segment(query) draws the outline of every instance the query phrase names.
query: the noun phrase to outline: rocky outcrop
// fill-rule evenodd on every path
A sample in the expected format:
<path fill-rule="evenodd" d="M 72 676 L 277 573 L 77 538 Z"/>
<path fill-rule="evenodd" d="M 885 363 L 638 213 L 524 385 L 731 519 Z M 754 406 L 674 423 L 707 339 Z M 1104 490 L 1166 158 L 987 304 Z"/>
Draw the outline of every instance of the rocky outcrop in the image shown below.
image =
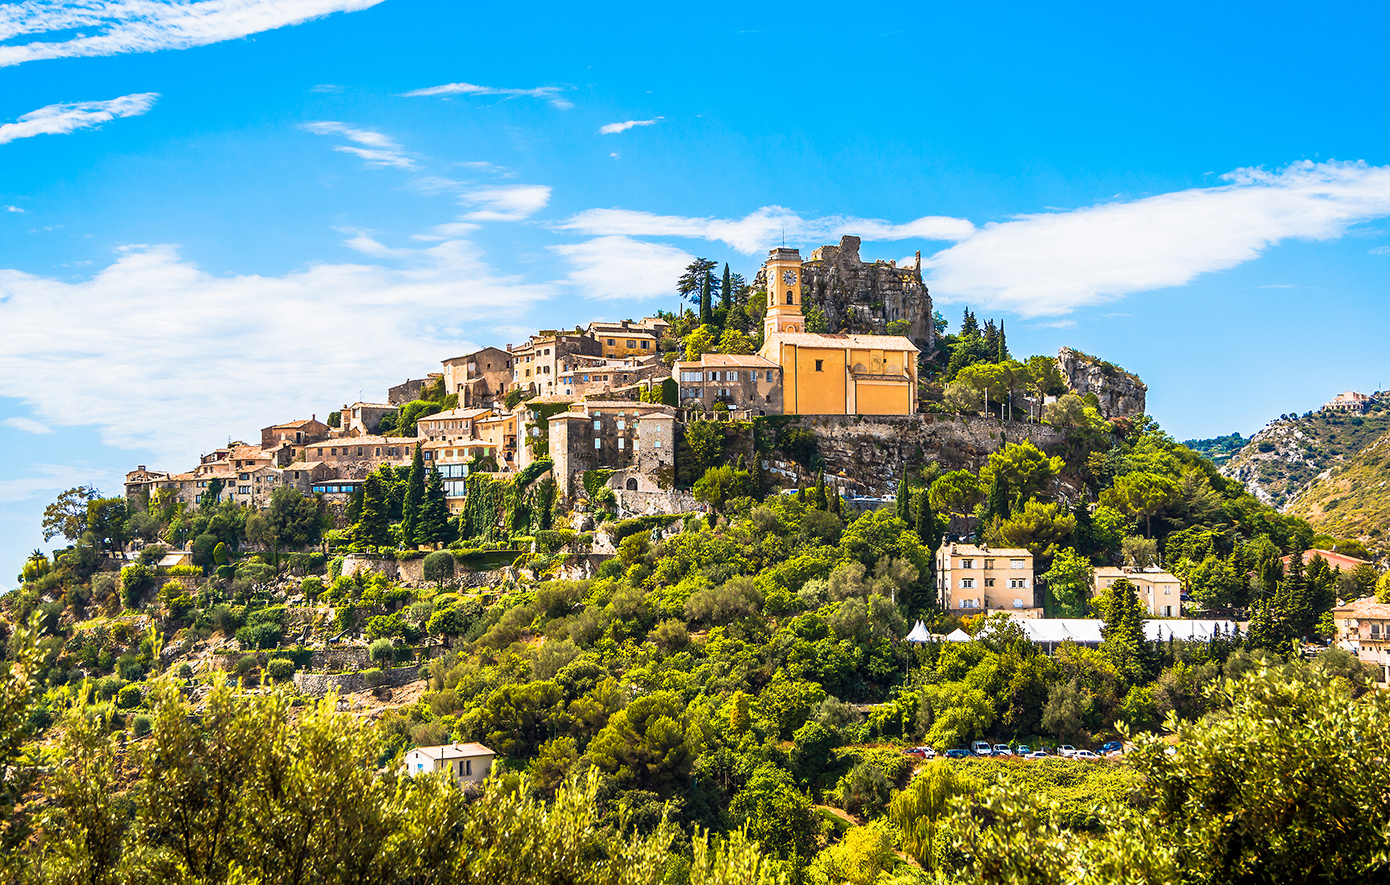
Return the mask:
<path fill-rule="evenodd" d="M 839 245 L 828 245 L 816 248 L 802 266 L 803 304 L 817 306 L 825 315 L 829 332 L 887 334 L 887 323 L 898 320 L 909 322 L 907 335 L 919 348 L 926 349 L 934 340 L 931 297 L 921 278 L 920 254 L 912 267 L 898 267 L 895 260 L 864 263 L 859 256 L 860 237 L 843 236 Z"/>
<path fill-rule="evenodd" d="M 826 480 L 843 492 L 876 496 L 892 494 L 904 472 L 936 461 L 943 470 L 967 469 L 976 472 L 989 456 L 1006 444 L 1028 439 L 1045 452 L 1055 453 L 1065 444 L 1065 430 L 1048 425 L 959 416 L 920 414 L 899 416 L 796 416 L 778 420 L 802 426 L 815 434 L 817 451 L 825 463 Z M 774 485 L 803 484 L 810 476 L 790 463 L 766 458 L 758 463 Z M 1063 497 L 1069 497 L 1065 490 L 1059 489 Z"/>
<path fill-rule="evenodd" d="M 1069 390 L 1081 395 L 1093 392 L 1099 401 L 1099 412 L 1107 419 L 1145 414 L 1147 387 L 1139 377 L 1113 364 L 1085 353 L 1064 347 L 1058 351 L 1057 364 Z"/>

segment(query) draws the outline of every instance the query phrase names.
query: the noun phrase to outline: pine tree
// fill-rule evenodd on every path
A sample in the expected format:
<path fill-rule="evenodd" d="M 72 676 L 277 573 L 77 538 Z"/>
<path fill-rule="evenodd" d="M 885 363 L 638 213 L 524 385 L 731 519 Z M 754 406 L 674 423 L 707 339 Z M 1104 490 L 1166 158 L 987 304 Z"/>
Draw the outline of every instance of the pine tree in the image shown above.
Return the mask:
<path fill-rule="evenodd" d="M 416 532 L 417 543 L 442 544 L 452 540 L 449 536 L 450 532 L 448 507 L 442 478 L 437 469 L 431 468 L 428 472 Z"/>
<path fill-rule="evenodd" d="M 366 479 L 362 488 L 362 502 L 359 518 L 354 528 L 354 539 L 360 543 L 370 546 L 383 546 L 389 543 L 390 537 L 385 491 L 381 477 L 377 472 L 372 472 Z"/>
<path fill-rule="evenodd" d="M 959 337 L 964 338 L 975 338 L 979 336 L 979 328 L 974 314 L 966 307 L 964 314 L 962 325 Z"/>
<path fill-rule="evenodd" d="M 987 521 L 997 517 L 1000 521 L 1009 519 L 1010 514 L 1008 486 L 1007 481 L 996 472 L 992 477 L 987 499 L 985 517 Z"/>
<path fill-rule="evenodd" d="M 403 539 L 406 545 L 410 546 L 421 543 L 418 528 L 420 517 L 420 510 L 424 499 L 425 487 L 425 469 L 421 444 L 417 443 L 415 449 L 403 500 L 401 523 Z"/>
<path fill-rule="evenodd" d="M 1000 320 L 997 341 L 997 355 L 995 362 L 1000 363 L 1006 363 L 1010 358 L 1007 346 L 1003 319 Z"/>
<path fill-rule="evenodd" d="M 732 282 L 731 273 L 729 265 L 725 263 L 723 273 L 722 284 L 720 288 L 721 302 L 722 309 L 727 313 L 731 305 L 732 291 Z"/>

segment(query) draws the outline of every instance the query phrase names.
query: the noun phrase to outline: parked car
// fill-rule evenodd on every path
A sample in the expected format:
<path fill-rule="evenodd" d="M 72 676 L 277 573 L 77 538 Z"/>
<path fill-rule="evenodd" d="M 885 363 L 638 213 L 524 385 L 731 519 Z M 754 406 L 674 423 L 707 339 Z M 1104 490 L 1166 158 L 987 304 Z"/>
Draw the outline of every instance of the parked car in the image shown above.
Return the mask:
<path fill-rule="evenodd" d="M 935 749 L 929 746 L 910 747 L 903 751 L 905 755 L 929 760 L 935 758 L 936 754 Z"/>
<path fill-rule="evenodd" d="M 971 744 L 970 750 L 977 756 L 987 757 L 993 755 L 993 750 L 990 744 L 985 741 L 976 741 Z"/>
<path fill-rule="evenodd" d="M 1013 752 L 1007 744 L 996 744 L 993 748 L 993 755 L 998 756 L 1012 756 Z"/>
<path fill-rule="evenodd" d="M 961 748 L 948 749 L 943 755 L 947 758 L 954 759 L 962 759 L 971 757 L 971 751 Z"/>
<path fill-rule="evenodd" d="M 1058 755 L 1064 758 L 1070 758 L 1077 752 L 1076 748 L 1070 745 L 1061 745 L 1058 749 Z"/>
<path fill-rule="evenodd" d="M 1082 749 L 1074 752 L 1070 758 L 1080 760 L 1086 760 L 1091 761 L 1100 760 L 1102 757 L 1089 750 Z"/>
<path fill-rule="evenodd" d="M 1023 758 L 1030 759 L 1044 759 L 1049 758 L 1049 754 L 1044 750 L 1040 749 L 1029 753 Z"/>
<path fill-rule="evenodd" d="M 1108 741 L 1100 746 L 1097 752 L 1102 756 L 1117 755 L 1122 754 L 1124 750 L 1122 741 Z"/>
<path fill-rule="evenodd" d="M 1032 751 L 1029 745 L 1021 744 L 1014 748 L 1014 753 L 1021 757 L 1029 755 Z"/>

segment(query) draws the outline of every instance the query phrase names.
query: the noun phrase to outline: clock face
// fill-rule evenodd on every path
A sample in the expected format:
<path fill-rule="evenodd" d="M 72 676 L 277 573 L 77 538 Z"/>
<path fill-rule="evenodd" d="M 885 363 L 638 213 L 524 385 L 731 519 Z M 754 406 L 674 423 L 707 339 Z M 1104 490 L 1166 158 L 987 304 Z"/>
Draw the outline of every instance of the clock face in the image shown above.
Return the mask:
<path fill-rule="evenodd" d="M 790 270 L 785 270 L 782 275 L 782 280 L 785 285 L 794 285 L 796 281 L 796 274 Z"/>

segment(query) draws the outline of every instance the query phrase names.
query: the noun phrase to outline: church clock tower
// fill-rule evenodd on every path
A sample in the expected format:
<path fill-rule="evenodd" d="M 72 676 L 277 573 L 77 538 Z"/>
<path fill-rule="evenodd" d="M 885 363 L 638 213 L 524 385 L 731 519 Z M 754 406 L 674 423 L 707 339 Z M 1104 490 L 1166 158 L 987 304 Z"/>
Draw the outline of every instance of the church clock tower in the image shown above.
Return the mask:
<path fill-rule="evenodd" d="M 768 302 L 764 322 L 764 340 L 775 334 L 805 332 L 805 320 L 802 312 L 801 277 L 802 264 L 799 250 L 782 247 L 771 250 L 765 268 Z"/>

